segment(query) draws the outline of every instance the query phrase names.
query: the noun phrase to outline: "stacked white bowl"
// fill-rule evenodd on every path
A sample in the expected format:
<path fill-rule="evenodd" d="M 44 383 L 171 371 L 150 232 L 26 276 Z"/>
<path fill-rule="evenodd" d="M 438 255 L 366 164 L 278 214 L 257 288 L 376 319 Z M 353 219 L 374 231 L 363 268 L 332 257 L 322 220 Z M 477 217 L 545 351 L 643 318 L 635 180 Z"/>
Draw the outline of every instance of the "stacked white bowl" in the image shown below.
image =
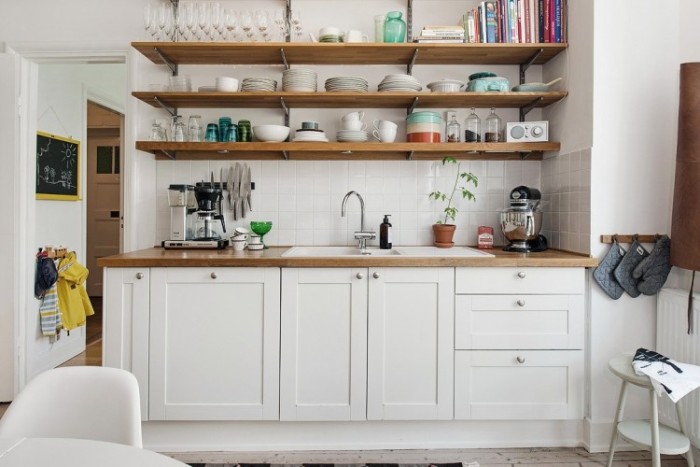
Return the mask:
<path fill-rule="evenodd" d="M 216 78 L 216 90 L 220 92 L 234 92 L 238 91 L 238 86 L 239 82 L 236 78 L 225 76 L 220 76 Z"/>

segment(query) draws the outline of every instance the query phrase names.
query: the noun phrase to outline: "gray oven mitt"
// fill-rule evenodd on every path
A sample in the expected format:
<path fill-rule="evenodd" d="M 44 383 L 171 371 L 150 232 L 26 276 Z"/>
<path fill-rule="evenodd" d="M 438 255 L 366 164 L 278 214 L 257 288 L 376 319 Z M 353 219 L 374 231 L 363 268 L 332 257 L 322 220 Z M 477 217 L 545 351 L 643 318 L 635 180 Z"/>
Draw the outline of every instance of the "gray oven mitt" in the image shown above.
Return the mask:
<path fill-rule="evenodd" d="M 593 278 L 599 285 L 611 298 L 616 300 L 620 298 L 625 291 L 616 280 L 613 273 L 625 254 L 625 250 L 614 240 L 610 249 L 593 272 Z"/>
<path fill-rule="evenodd" d="M 632 271 L 632 276 L 639 280 L 637 287 L 639 291 L 646 295 L 654 295 L 660 290 L 666 281 L 672 267 L 670 262 L 671 242 L 670 238 L 666 235 L 662 235 L 657 240 L 650 254 L 639 263 Z"/>
<path fill-rule="evenodd" d="M 645 258 L 649 256 L 648 252 L 636 238 L 627 253 L 614 271 L 614 276 L 625 291 L 632 297 L 637 297 L 641 293 L 637 286 L 638 280 L 632 276 L 634 268 Z"/>

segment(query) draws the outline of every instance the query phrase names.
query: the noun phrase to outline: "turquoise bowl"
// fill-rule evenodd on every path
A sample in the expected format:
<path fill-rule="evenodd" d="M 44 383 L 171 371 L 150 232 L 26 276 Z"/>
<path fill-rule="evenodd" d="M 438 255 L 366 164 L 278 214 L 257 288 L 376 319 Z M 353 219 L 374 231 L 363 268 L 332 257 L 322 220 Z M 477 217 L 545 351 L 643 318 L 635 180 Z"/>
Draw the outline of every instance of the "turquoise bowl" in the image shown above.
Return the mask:
<path fill-rule="evenodd" d="M 440 114 L 436 112 L 426 111 L 419 112 L 415 112 L 410 114 L 406 117 L 406 123 L 433 123 L 442 124 L 442 118 Z"/>

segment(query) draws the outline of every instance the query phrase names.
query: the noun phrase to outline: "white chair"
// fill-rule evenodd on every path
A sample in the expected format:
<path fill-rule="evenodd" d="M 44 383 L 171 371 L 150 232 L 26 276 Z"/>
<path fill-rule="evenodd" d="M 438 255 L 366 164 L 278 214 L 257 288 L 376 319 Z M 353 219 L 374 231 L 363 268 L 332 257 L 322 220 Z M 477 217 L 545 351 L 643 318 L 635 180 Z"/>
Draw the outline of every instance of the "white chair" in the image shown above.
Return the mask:
<path fill-rule="evenodd" d="M 632 355 L 621 355 L 609 360 L 609 368 L 612 373 L 621 378 L 622 382 L 611 440 L 609 452 L 608 467 L 612 466 L 616 443 L 619 437 L 633 445 L 652 452 L 652 467 L 661 467 L 660 455 L 678 455 L 686 453 L 688 467 L 694 467 L 694 463 L 690 441 L 687 435 L 686 425 L 682 411 L 676 402 L 676 407 L 680 431 L 659 423 L 658 418 L 658 405 L 657 396 L 651 383 L 649 377 L 636 375 L 632 366 Z M 627 388 L 629 383 L 648 390 L 651 404 L 651 420 L 622 420 Z"/>
<path fill-rule="evenodd" d="M 142 448 L 141 420 L 138 383 L 133 374 L 120 369 L 92 366 L 73 366 L 47 370 L 30 381 L 10 405 L 0 421 L 0 437 L 55 438 L 77 438 L 112 442 Z"/>

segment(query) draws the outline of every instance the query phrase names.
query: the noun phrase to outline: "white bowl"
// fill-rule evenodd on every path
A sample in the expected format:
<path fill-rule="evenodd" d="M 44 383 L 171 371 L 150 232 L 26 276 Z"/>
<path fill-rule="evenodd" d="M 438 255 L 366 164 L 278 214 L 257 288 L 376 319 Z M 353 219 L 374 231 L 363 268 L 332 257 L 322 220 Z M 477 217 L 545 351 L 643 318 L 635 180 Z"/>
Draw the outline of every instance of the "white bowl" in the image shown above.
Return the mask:
<path fill-rule="evenodd" d="M 279 125 L 258 125 L 253 127 L 253 133 L 258 140 L 266 142 L 281 142 L 286 140 L 290 131 L 290 127 Z"/>
<path fill-rule="evenodd" d="M 261 243 L 257 244 L 253 244 L 249 243 L 246 247 L 250 250 L 256 251 L 263 250 L 264 248 L 264 244 Z"/>
<path fill-rule="evenodd" d="M 222 76 L 216 78 L 216 90 L 222 92 L 234 92 L 238 91 L 238 87 L 239 83 L 238 79 L 235 78 Z"/>

